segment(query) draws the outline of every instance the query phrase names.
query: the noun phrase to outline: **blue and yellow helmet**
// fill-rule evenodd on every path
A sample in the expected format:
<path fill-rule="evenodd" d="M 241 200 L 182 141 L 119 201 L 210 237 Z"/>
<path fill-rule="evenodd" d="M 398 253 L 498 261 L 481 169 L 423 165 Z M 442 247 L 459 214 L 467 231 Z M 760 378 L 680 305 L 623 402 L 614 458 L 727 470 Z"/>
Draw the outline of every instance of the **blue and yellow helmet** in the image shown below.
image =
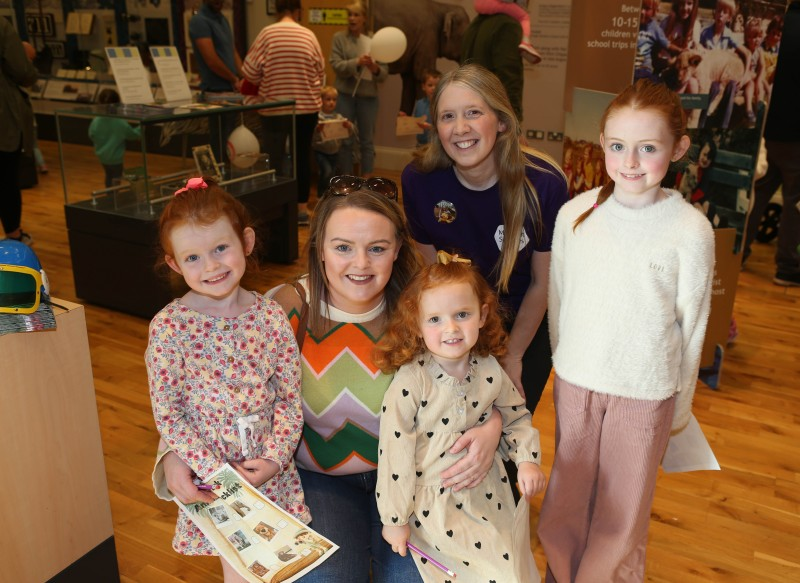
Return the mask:
<path fill-rule="evenodd" d="M 14 240 L 6 239 L 0 241 L 0 313 L 23 314 L 35 313 L 39 306 L 43 294 L 48 292 L 47 278 L 35 253 L 28 245 Z"/>

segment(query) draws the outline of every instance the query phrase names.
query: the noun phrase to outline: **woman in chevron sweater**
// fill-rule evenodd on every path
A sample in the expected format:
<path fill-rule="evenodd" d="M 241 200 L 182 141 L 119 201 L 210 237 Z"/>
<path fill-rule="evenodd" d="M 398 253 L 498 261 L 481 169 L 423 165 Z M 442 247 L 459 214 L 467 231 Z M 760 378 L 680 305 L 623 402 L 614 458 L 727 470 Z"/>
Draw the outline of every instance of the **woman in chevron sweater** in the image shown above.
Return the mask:
<path fill-rule="evenodd" d="M 318 204 L 311 220 L 308 247 L 308 274 L 295 285 L 283 285 L 271 295 L 283 307 L 296 333 L 301 347 L 304 429 L 296 458 L 308 507 L 312 514 L 311 527 L 340 546 L 338 551 L 302 579 L 303 583 L 368 583 L 371 575 L 374 583 L 410 583 L 421 581 L 411 556 L 399 557 L 381 537 L 382 528 L 375 497 L 377 474 L 379 419 L 383 397 L 393 377 L 382 374 L 372 361 L 372 353 L 402 290 L 421 265 L 397 201 L 397 186 L 388 179 L 341 176 L 332 178 L 331 185 Z M 500 436 L 500 416 L 496 412 L 488 426 L 470 430 L 452 447 L 452 454 L 466 447 L 470 453 L 442 475 L 444 487 L 457 489 L 476 486 L 489 471 Z M 165 462 L 168 484 L 173 492 L 184 487 L 193 490 L 179 461 L 170 456 Z"/>

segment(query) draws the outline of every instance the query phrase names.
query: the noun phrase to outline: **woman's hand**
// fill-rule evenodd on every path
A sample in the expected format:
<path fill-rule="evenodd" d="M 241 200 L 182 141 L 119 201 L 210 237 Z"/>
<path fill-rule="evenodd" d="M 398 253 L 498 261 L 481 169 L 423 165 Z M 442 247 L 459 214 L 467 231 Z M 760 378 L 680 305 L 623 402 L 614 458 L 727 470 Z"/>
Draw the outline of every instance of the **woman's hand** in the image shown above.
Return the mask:
<path fill-rule="evenodd" d="M 410 536 L 410 528 L 408 524 L 400 526 L 390 526 L 384 525 L 382 529 L 382 536 L 391 546 L 392 550 L 402 556 L 406 556 L 407 546 L 407 542 Z"/>
<path fill-rule="evenodd" d="M 456 454 L 467 448 L 467 454 L 440 475 L 443 479 L 442 486 L 446 488 L 452 487 L 454 492 L 466 488 L 472 488 L 481 483 L 488 473 L 494 462 L 494 456 L 497 450 L 502 430 L 502 420 L 498 411 L 493 408 L 491 416 L 486 423 L 472 428 L 464 433 L 448 451 L 452 454 Z"/>
<path fill-rule="evenodd" d="M 275 476 L 280 471 L 280 467 L 275 461 L 259 458 L 247 460 L 238 463 L 233 461 L 231 465 L 252 485 L 257 488 Z"/>
<path fill-rule="evenodd" d="M 217 498 L 210 492 L 199 490 L 193 481 L 195 475 L 191 468 L 184 463 L 175 452 L 170 452 L 165 454 L 161 461 L 163 465 L 165 475 L 168 489 L 172 492 L 179 501 L 185 504 L 200 502 L 213 503 Z"/>
<path fill-rule="evenodd" d="M 357 62 L 358 66 L 366 67 L 368 69 L 374 74 L 378 74 L 380 68 L 378 64 L 372 58 L 369 54 L 363 54 L 358 58 Z"/>

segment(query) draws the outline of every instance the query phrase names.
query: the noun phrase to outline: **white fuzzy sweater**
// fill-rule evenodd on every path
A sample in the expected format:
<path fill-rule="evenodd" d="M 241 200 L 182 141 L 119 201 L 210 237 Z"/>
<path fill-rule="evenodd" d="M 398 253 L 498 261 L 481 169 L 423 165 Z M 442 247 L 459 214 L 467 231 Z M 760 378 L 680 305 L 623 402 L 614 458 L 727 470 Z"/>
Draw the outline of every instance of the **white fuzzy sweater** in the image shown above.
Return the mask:
<path fill-rule="evenodd" d="M 576 218 L 595 203 L 599 189 L 594 189 L 574 198 L 563 206 L 557 218 L 552 248 L 549 296 L 549 316 L 554 368 L 559 376 L 570 383 L 601 393 L 646 400 L 664 400 L 678 392 L 672 428 L 681 429 L 689 419 L 709 311 L 714 264 L 714 235 L 709 221 L 672 189 L 667 199 L 641 209 L 633 209 L 620 205 L 613 196 L 600 206 L 573 232 L 573 225 Z"/>

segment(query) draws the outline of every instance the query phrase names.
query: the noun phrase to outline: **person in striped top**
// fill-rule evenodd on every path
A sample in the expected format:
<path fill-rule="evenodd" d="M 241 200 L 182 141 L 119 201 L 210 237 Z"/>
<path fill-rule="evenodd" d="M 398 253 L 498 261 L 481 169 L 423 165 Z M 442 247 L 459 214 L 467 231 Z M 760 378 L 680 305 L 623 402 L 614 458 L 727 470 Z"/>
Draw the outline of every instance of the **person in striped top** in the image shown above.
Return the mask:
<path fill-rule="evenodd" d="M 307 202 L 310 190 L 311 144 L 321 105 L 320 89 L 323 85 L 324 71 L 324 59 L 320 45 L 313 32 L 300 24 L 301 12 L 301 0 L 276 0 L 277 22 L 263 28 L 248 51 L 242 69 L 246 79 L 258 88 L 258 96 L 263 101 L 295 100 L 294 108 L 290 106 L 260 111 L 265 148 L 279 174 L 291 174 L 292 170 L 282 170 L 280 162 L 291 155 L 291 136 L 294 128 L 296 139 L 295 148 L 298 197 L 298 220 L 300 224 L 308 224 Z M 291 115 L 293 108 L 295 115 L 293 129 Z"/>

